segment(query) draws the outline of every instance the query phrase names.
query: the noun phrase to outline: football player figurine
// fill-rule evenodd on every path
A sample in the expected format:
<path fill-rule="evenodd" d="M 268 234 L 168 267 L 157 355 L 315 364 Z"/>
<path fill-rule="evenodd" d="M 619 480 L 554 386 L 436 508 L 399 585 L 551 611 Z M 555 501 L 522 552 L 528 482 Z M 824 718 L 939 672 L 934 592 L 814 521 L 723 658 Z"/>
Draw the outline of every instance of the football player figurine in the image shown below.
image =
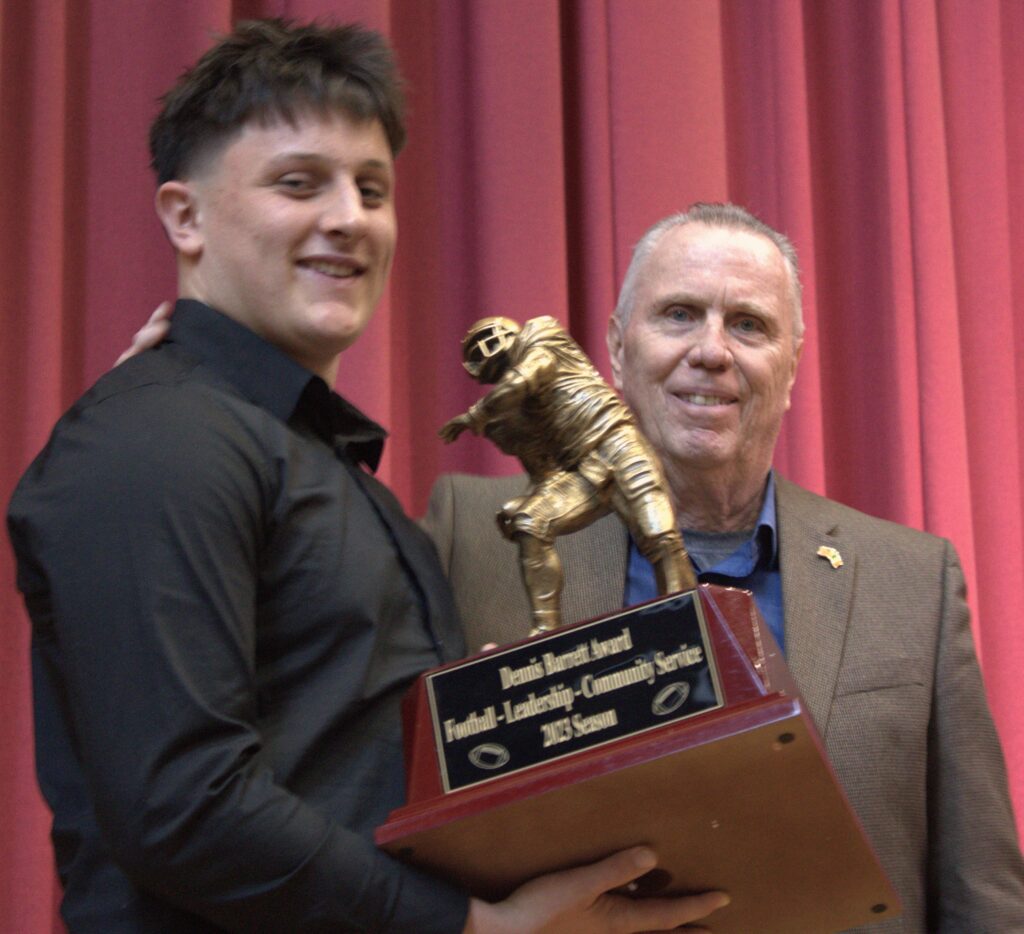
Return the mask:
<path fill-rule="evenodd" d="M 518 545 L 523 579 L 531 604 L 534 634 L 556 628 L 560 623 L 559 601 L 563 580 L 561 563 L 553 543 L 558 535 L 574 532 L 614 510 L 627 525 L 641 554 L 653 564 L 659 591 L 663 595 L 695 588 L 696 580 L 681 538 L 658 457 L 640 432 L 629 409 L 595 369 L 583 351 L 553 317 L 546 316 L 529 319 L 523 326 L 505 317 L 485 317 L 470 328 L 462 342 L 464 367 L 477 381 L 495 387 L 439 431 L 445 442 L 452 442 L 466 429 L 491 439 L 501 450 L 520 459 L 531 481 L 527 493 L 504 504 L 496 519 L 503 534 Z"/>

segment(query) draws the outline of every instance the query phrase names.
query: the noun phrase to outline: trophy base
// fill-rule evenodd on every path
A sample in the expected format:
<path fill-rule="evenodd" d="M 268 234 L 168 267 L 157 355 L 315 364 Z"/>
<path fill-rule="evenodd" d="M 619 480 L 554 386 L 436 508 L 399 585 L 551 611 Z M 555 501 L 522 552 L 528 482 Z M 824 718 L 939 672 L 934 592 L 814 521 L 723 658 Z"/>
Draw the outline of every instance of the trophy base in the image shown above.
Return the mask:
<path fill-rule="evenodd" d="M 814 727 L 768 633 L 756 630 L 760 620 L 746 592 L 703 586 L 698 591 L 707 622 L 708 649 L 715 657 L 723 702 L 716 708 L 466 787 L 418 797 L 395 811 L 377 832 L 377 844 L 396 857 L 432 871 L 486 900 L 498 900 L 535 876 L 587 863 L 636 844 L 648 844 L 658 853 L 659 866 L 638 881 L 635 896 L 683 894 L 721 888 L 733 901 L 708 919 L 717 934 L 791 934 L 795 931 L 835 931 L 896 916 L 900 901 L 886 879 L 827 762 Z M 727 616 L 745 626 L 753 619 L 755 631 L 734 633 L 724 622 Z M 611 618 L 621 628 L 626 614 Z"/>

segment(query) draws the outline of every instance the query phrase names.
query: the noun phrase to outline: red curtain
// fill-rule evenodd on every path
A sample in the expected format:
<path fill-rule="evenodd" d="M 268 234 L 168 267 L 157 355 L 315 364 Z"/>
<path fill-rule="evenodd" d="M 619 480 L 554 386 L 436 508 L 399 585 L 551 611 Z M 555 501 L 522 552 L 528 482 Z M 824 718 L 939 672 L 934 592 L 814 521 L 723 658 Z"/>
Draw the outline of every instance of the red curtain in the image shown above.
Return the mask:
<path fill-rule="evenodd" d="M 486 314 L 553 314 L 566 322 L 606 373 L 605 324 L 632 245 L 649 223 L 696 200 L 737 200 L 792 236 L 803 260 L 808 335 L 793 405 L 776 463 L 788 477 L 855 507 L 952 538 L 964 561 L 987 688 L 1005 746 L 1018 813 L 1024 816 L 1024 706 L 1018 681 L 1024 666 L 1024 502 L 1021 473 L 1024 395 L 1024 326 L 1014 307 L 1024 296 L 1024 5 L 1017 0 L 389 0 L 164 0 L 3 0 L 0 9 L 0 437 L 0 499 L 3 503 L 63 409 L 110 364 L 155 303 L 174 294 L 173 258 L 153 215 L 145 139 L 157 97 L 218 33 L 242 17 L 276 15 L 360 20 L 392 37 L 410 85 L 410 144 L 399 160 L 400 252 L 388 299 L 362 342 L 344 357 L 339 387 L 394 433 L 382 473 L 412 511 L 420 510 L 440 470 L 507 471 L 515 467 L 473 439 L 442 448 L 435 429 L 480 393 L 458 366 L 458 340 L 468 324 Z M 58 929 L 45 813 L 33 778 L 27 622 L 14 588 L 10 549 L 0 554 L 0 928 L 21 934 Z"/>

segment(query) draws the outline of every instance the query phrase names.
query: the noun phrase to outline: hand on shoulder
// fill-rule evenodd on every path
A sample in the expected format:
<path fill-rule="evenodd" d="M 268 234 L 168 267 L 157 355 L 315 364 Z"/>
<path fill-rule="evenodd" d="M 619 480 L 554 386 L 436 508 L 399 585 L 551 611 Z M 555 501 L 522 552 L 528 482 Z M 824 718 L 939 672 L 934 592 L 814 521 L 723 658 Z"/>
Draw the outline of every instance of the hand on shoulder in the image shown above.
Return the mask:
<path fill-rule="evenodd" d="M 170 328 L 170 319 L 174 304 L 166 300 L 158 306 L 144 325 L 133 337 L 130 346 L 116 359 L 115 366 L 136 355 L 159 344 L 167 335 Z"/>

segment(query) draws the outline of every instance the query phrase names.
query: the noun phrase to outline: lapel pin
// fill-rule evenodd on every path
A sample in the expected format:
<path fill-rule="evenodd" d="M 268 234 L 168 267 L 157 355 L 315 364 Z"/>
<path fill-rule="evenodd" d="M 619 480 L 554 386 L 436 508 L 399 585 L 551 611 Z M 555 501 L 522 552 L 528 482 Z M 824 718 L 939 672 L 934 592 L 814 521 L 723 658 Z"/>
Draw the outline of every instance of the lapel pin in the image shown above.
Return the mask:
<path fill-rule="evenodd" d="M 832 547 L 823 545 L 818 548 L 816 554 L 828 560 L 833 569 L 838 569 L 843 566 L 843 560 L 839 551 Z"/>

